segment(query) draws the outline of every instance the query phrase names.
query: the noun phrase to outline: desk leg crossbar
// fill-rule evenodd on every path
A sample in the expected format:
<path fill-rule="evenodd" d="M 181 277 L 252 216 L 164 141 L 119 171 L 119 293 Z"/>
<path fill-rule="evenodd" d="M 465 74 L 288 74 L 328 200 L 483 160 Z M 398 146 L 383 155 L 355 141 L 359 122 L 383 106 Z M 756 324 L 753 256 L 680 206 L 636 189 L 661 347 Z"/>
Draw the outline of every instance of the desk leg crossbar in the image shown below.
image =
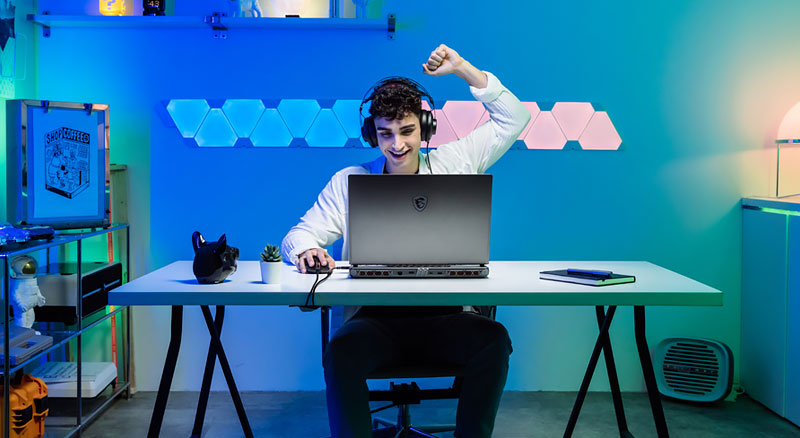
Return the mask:
<path fill-rule="evenodd" d="M 615 412 L 621 438 L 634 438 L 628 429 L 609 335 L 609 329 L 617 306 L 609 306 L 607 313 L 604 306 L 596 306 L 596 312 L 597 320 L 600 331 L 568 422 L 564 437 L 568 438 L 572 436 L 583 403 L 602 350 L 604 354 Z M 657 431 L 658 438 L 668 438 L 669 435 L 657 386 L 645 334 L 645 321 L 644 306 L 634 306 L 634 316 L 635 334 L 639 356 Z"/>
<path fill-rule="evenodd" d="M 199 401 L 192 433 L 192 437 L 199 437 L 201 433 L 216 359 L 218 357 L 244 433 L 247 438 L 254 437 L 220 339 L 220 335 L 224 316 L 224 306 L 216 306 L 216 316 L 212 319 L 209 306 L 200 306 L 211 338 Z M 171 338 L 148 433 L 148 438 L 157 438 L 159 435 L 180 347 L 182 331 L 182 322 L 183 310 L 182 306 L 172 306 L 171 331 Z"/>

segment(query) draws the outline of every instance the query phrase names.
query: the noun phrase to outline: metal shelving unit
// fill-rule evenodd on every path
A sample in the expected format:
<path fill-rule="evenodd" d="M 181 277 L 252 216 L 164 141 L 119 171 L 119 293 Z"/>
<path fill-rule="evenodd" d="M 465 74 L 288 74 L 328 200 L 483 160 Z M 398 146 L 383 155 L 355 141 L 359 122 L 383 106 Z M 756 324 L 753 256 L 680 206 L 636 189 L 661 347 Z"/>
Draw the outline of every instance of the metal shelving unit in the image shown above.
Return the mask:
<path fill-rule="evenodd" d="M 127 399 L 130 395 L 130 312 L 128 306 L 120 306 L 112 311 L 98 312 L 83 317 L 83 299 L 81 265 L 83 261 L 83 241 L 89 238 L 116 232 L 124 233 L 125 270 L 122 274 L 122 283 L 127 283 L 130 275 L 130 230 L 128 224 L 113 224 L 107 228 L 88 231 L 66 231 L 57 233 L 55 237 L 48 241 L 33 241 L 20 244 L 8 244 L 0 254 L 4 268 L 3 291 L 4 323 L 3 364 L 1 368 L 3 391 L 3 437 L 10 437 L 10 389 L 11 377 L 29 365 L 34 364 L 45 356 L 65 347 L 74 339 L 76 346 L 75 360 L 77 365 L 76 398 L 74 402 L 69 399 L 49 399 L 50 413 L 45 421 L 47 437 L 64 438 L 76 436 L 120 394 L 125 393 Z M 77 321 L 72 325 L 61 323 L 48 324 L 48 327 L 35 327 L 41 334 L 53 337 L 53 344 L 22 362 L 12 366 L 9 361 L 10 286 L 11 261 L 17 256 L 46 250 L 48 262 L 50 258 L 50 249 L 75 242 L 76 248 L 76 307 Z M 124 331 L 123 337 L 124 351 L 123 375 L 101 392 L 97 397 L 90 399 L 82 399 L 81 382 L 82 365 L 81 337 L 85 332 L 118 315 L 123 317 Z M 69 412 L 71 416 L 54 416 L 53 413 L 58 411 Z M 88 408 L 84 413 L 84 403 Z"/>

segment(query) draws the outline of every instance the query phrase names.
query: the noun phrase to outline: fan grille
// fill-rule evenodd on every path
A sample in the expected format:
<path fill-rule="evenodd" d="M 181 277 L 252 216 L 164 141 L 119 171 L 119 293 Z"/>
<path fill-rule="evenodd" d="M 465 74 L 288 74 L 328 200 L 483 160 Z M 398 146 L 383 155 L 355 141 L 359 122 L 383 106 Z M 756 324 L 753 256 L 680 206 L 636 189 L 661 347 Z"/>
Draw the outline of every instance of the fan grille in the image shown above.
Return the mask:
<path fill-rule="evenodd" d="M 719 382 L 720 363 L 717 355 L 714 350 L 707 346 L 702 344 L 683 342 L 676 342 L 666 352 L 662 368 L 667 385 L 674 391 L 688 394 L 703 395 L 707 394 L 714 390 Z"/>

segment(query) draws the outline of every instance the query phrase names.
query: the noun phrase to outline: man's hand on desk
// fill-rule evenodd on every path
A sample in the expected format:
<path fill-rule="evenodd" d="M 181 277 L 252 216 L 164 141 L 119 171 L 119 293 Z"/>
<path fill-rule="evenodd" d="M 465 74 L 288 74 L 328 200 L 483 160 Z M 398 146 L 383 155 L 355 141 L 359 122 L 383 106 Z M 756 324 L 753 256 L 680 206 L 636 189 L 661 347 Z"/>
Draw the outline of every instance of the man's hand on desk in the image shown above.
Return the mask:
<path fill-rule="evenodd" d="M 296 265 L 299 271 L 304 274 L 306 273 L 306 260 L 309 267 L 314 267 L 314 255 L 319 259 L 322 266 L 328 266 L 332 271 L 335 267 L 335 261 L 323 248 L 312 248 L 305 251 L 298 256 L 297 264 Z"/>

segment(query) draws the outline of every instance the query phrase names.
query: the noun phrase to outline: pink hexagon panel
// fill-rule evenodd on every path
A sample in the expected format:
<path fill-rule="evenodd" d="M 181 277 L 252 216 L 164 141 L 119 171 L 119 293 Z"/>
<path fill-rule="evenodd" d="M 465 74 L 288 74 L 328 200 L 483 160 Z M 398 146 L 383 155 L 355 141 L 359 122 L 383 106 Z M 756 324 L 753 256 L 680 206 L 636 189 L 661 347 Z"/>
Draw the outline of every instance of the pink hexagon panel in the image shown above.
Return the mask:
<path fill-rule="evenodd" d="M 567 140 L 553 115 L 550 111 L 541 111 L 526 135 L 524 141 L 528 149 L 563 149 Z"/>
<path fill-rule="evenodd" d="M 447 101 L 444 105 L 442 109 L 448 119 L 453 130 L 459 139 L 466 136 L 477 126 L 483 115 L 486 111 L 482 103 L 478 101 Z"/>
<path fill-rule="evenodd" d="M 588 123 L 594 113 L 594 109 L 590 103 L 582 102 L 557 102 L 552 109 L 552 113 L 559 125 L 567 140 L 578 140 Z"/>
<path fill-rule="evenodd" d="M 596 111 L 578 140 L 583 149 L 592 150 L 617 150 L 620 146 L 622 141 L 606 111 Z"/>
<path fill-rule="evenodd" d="M 433 112 L 437 122 L 437 132 L 432 137 L 429 144 L 429 147 L 434 148 L 458 139 L 457 135 L 453 129 L 445 113 L 441 110 L 434 110 Z M 430 110 L 430 107 L 426 101 L 422 101 L 422 109 Z M 423 148 L 425 145 L 423 142 Z"/>

